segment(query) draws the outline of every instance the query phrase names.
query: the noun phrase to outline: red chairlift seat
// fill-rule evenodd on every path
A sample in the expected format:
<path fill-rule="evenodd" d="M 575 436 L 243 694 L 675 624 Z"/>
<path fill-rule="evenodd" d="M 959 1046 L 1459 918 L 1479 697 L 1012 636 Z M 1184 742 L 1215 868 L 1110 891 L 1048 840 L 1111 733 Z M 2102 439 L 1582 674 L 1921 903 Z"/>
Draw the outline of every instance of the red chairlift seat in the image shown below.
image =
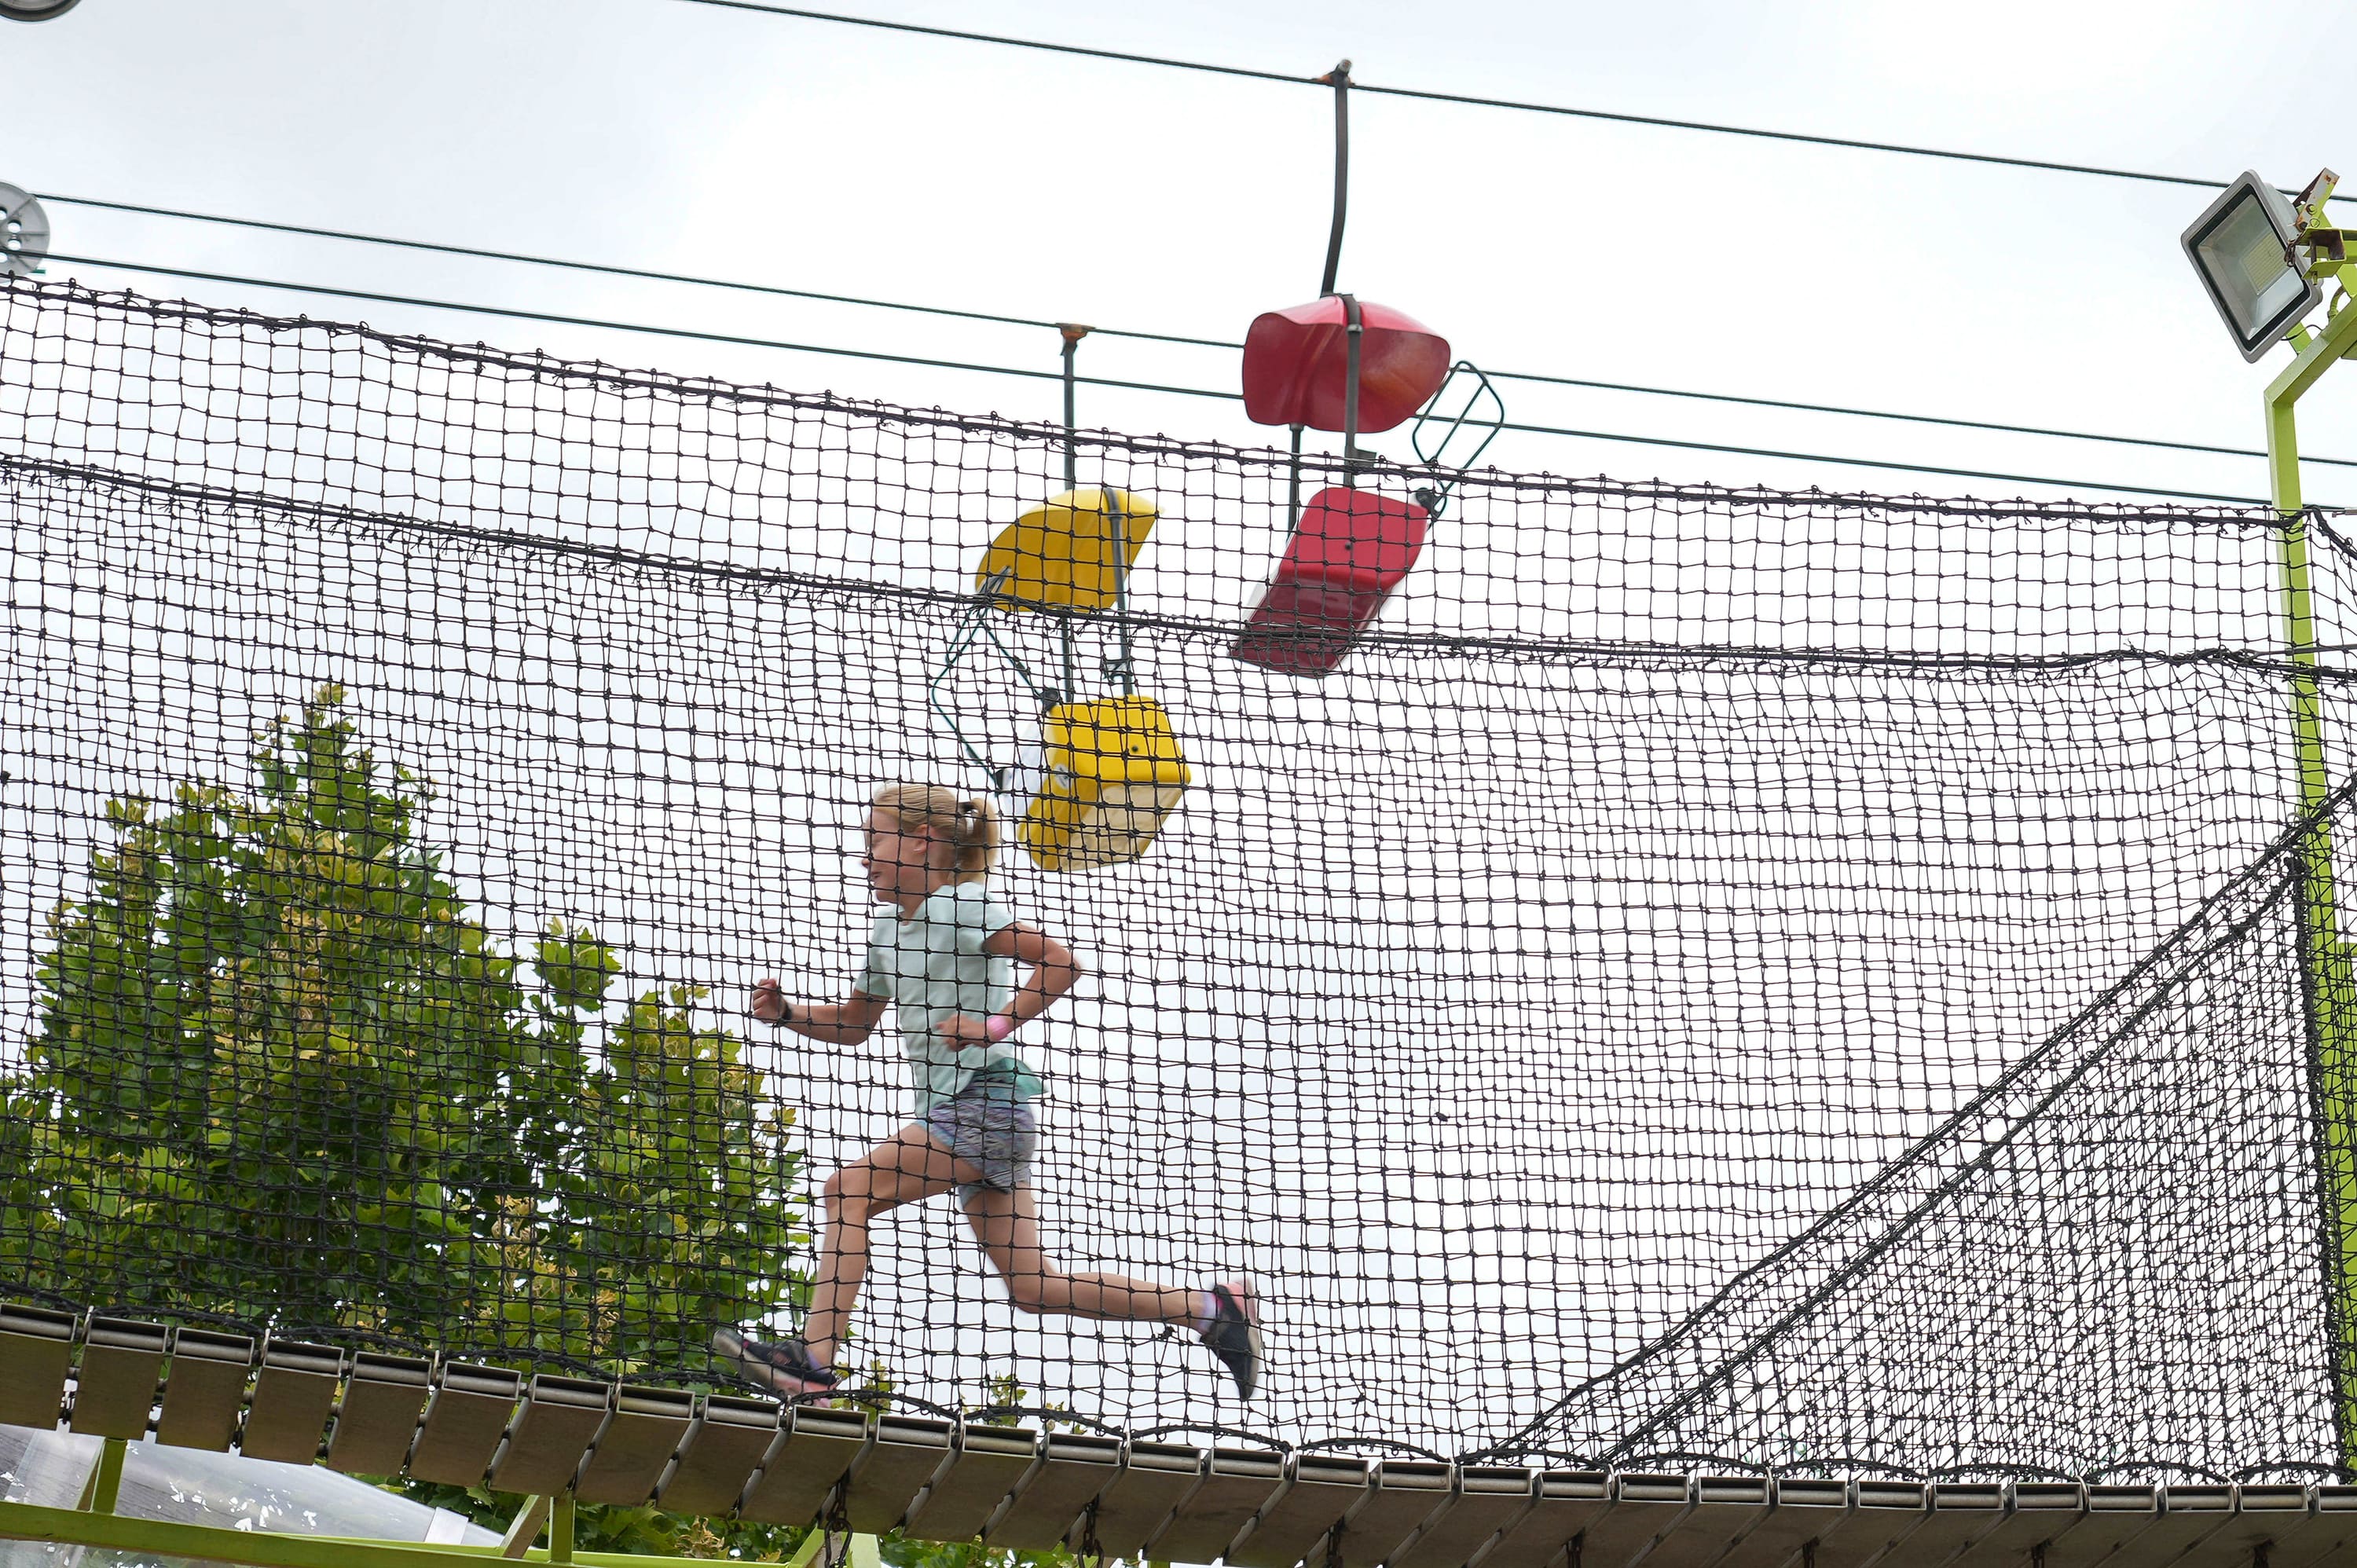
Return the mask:
<path fill-rule="evenodd" d="M 1425 507 L 1363 489 L 1329 486 L 1309 500 L 1270 586 L 1231 651 L 1233 658 L 1291 674 L 1321 676 L 1338 666 L 1412 567 L 1425 542 L 1430 515 Z"/>
<path fill-rule="evenodd" d="M 1257 316 L 1248 331 L 1243 357 L 1243 388 L 1248 419 L 1266 424 L 1302 424 L 1323 431 L 1344 431 L 1348 374 L 1348 305 L 1342 295 L 1329 295 L 1309 303 Z M 1361 325 L 1359 433 L 1379 433 L 1399 425 L 1431 398 L 1448 374 L 1451 360 L 1448 342 L 1401 311 L 1369 301 L 1358 301 Z"/>

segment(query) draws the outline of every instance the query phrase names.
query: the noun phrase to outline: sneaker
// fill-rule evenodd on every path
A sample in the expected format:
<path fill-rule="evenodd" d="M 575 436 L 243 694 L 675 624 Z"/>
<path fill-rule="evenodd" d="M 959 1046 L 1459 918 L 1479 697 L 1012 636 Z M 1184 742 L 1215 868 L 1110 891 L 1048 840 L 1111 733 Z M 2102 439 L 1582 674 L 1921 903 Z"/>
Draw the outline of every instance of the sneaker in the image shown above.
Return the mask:
<path fill-rule="evenodd" d="M 1248 1281 L 1236 1280 L 1210 1287 L 1217 1307 L 1217 1318 L 1202 1335 L 1203 1340 L 1233 1376 L 1243 1400 L 1249 1401 L 1254 1393 L 1264 1352 L 1256 1297 Z"/>
<path fill-rule="evenodd" d="M 710 1343 L 715 1353 L 753 1380 L 785 1394 L 822 1393 L 833 1391 L 839 1381 L 839 1373 L 815 1365 L 802 1339 L 792 1337 L 775 1341 L 756 1340 L 733 1328 L 724 1327 L 714 1331 Z"/>

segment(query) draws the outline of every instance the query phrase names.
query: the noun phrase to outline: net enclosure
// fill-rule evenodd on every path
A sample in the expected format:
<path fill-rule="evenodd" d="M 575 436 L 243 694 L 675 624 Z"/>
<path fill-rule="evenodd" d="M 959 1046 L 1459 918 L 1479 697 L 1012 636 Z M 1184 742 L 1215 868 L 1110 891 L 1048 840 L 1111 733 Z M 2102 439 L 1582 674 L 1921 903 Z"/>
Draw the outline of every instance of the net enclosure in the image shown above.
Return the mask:
<path fill-rule="evenodd" d="M 1049 872 L 1011 846 L 990 893 L 1074 952 L 1086 978 L 1020 1041 L 1045 1082 L 1034 1190 L 1060 1264 L 1178 1283 L 1256 1282 L 1268 1359 L 1248 1403 L 1189 1332 L 1018 1311 L 946 1197 L 883 1217 L 845 1364 L 881 1398 L 959 1410 L 1024 1404 L 1134 1434 L 1189 1432 L 1527 1463 L 1714 1462 L 1841 1473 L 2299 1477 L 2341 1466 L 2350 1381 L 2347 983 L 2330 854 L 2355 837 L 2344 774 L 2352 557 L 2328 514 L 1742 491 L 1479 471 L 1458 476 L 1419 564 L 1332 673 L 1315 679 L 1233 656 L 1307 489 L 1340 483 L 1405 497 L 1422 470 L 865 403 L 10 279 L 0 295 L 0 494 L 7 541 L 0 686 L 0 1285 L 15 1298 L 723 1388 L 713 1328 L 789 1331 L 808 1302 L 825 1176 L 910 1119 L 909 1072 L 889 1023 L 862 1045 L 815 1043 L 748 1015 L 755 981 L 831 1004 L 856 986 L 876 906 L 858 863 L 870 799 L 899 782 L 1020 791 L 1039 682 L 1158 699 L 1189 779 L 1147 852 L 1126 864 Z M 1149 499 L 1157 515 L 1112 610 L 990 608 L 973 575 L 992 538 L 1067 480 Z M 2321 654 L 2286 658 L 2284 561 L 2295 542 Z M 951 667 L 979 617 L 1003 646 Z"/>

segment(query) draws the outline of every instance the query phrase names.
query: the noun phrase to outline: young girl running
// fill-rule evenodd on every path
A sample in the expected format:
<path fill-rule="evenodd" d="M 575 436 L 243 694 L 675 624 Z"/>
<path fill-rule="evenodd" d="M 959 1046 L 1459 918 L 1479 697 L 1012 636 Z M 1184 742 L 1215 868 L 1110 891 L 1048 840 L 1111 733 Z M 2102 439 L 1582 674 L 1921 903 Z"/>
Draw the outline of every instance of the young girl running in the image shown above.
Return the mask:
<path fill-rule="evenodd" d="M 1068 949 L 997 905 L 985 886 L 1000 839 L 992 806 L 934 786 L 897 786 L 877 795 L 866 825 L 865 875 L 879 904 L 862 975 L 846 1002 L 830 1006 L 786 1000 L 777 979 L 759 980 L 751 994 L 753 1015 L 826 1045 L 865 1042 L 893 1002 L 916 1086 L 915 1119 L 826 1181 L 820 1264 L 802 1337 L 764 1342 L 733 1327 L 715 1332 L 714 1349 L 756 1380 L 786 1393 L 827 1391 L 838 1383 L 835 1361 L 867 1265 L 871 1221 L 898 1206 L 955 1190 L 973 1232 L 1021 1312 L 1190 1326 L 1229 1370 L 1245 1400 L 1254 1393 L 1262 1351 L 1254 1293 L 1240 1280 L 1197 1291 L 1105 1273 L 1064 1273 L 1043 1251 L 1030 1176 L 1041 1083 L 1012 1037 L 1071 988 L 1082 973 Z M 1012 983 L 1016 963 L 1030 971 L 1019 991 Z"/>

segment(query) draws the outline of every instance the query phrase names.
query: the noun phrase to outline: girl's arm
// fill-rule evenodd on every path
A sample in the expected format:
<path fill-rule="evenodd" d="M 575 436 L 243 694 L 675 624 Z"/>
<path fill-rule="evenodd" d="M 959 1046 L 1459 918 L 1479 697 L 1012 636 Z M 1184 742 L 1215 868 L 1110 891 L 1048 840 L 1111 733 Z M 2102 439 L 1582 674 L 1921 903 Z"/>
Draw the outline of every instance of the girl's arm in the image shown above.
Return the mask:
<path fill-rule="evenodd" d="M 1017 921 L 1003 928 L 984 941 L 981 950 L 993 956 L 1008 958 L 1029 968 L 1026 982 L 1015 993 L 1002 1016 L 1009 1019 L 1001 1036 L 1040 1015 L 1077 983 L 1083 972 L 1071 952 L 1060 942 L 1033 927 Z M 993 1039 L 987 1021 L 956 1015 L 939 1025 L 938 1033 L 960 1045 L 982 1045 Z"/>
<path fill-rule="evenodd" d="M 754 986 L 751 1006 L 754 1016 L 765 1022 L 780 1025 L 813 1040 L 832 1044 L 858 1044 L 868 1038 L 887 1010 L 887 1001 L 855 991 L 844 1004 L 829 1005 L 788 1001 L 778 980 L 767 977 Z"/>

